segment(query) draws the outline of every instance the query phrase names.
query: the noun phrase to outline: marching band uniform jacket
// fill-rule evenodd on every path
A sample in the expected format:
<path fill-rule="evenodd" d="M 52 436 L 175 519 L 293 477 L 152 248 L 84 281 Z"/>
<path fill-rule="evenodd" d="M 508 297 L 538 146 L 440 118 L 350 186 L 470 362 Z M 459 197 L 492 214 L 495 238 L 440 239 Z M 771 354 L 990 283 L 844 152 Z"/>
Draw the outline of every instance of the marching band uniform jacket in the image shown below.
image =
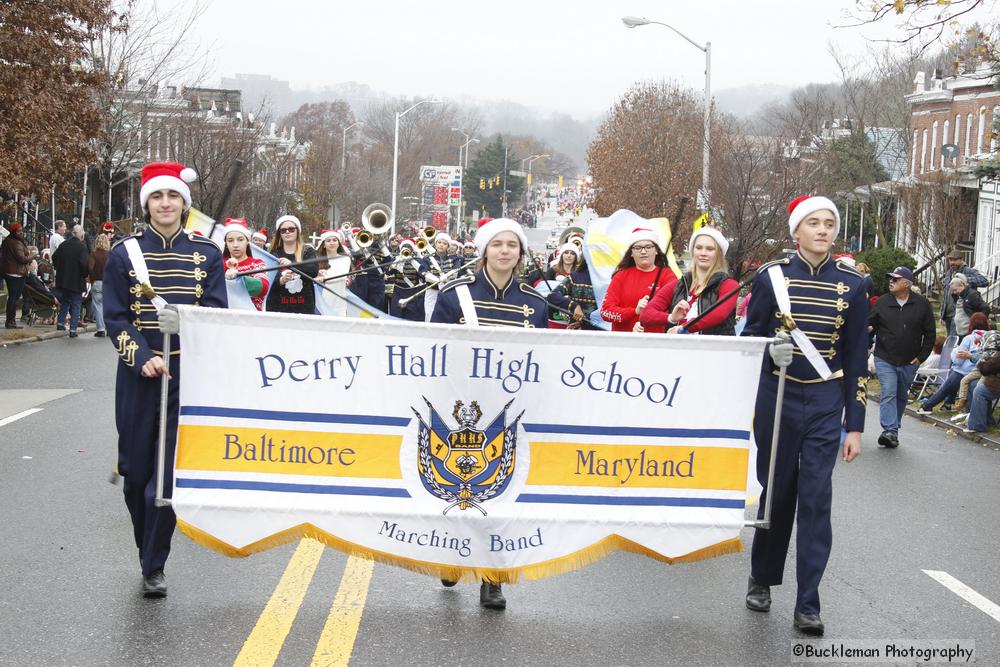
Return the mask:
<path fill-rule="evenodd" d="M 456 289 L 462 284 L 468 287 L 480 325 L 531 328 L 548 328 L 548 305 L 544 298 L 533 288 L 513 278 L 506 286 L 498 287 L 493 284 L 483 269 L 470 276 L 465 276 L 449 282 L 442 288 L 430 321 L 442 323 L 466 324 Z"/>
<path fill-rule="evenodd" d="M 832 542 L 830 514 L 832 499 L 832 472 L 840 449 L 842 424 L 849 431 L 863 431 L 866 400 L 868 303 L 862 276 L 850 267 L 828 257 L 815 268 L 797 254 L 761 267 L 756 278 L 743 335 L 773 337 L 781 328 L 780 314 L 767 267 L 779 265 L 789 294 L 792 318 L 829 366 L 833 376 L 824 381 L 796 345 L 787 373 L 774 478 L 769 484 L 767 477 L 774 423 L 778 374 L 769 355 L 764 355 L 753 424 L 758 451 L 757 476 L 764 488 L 757 517 L 762 519 L 766 496 L 772 494 L 771 529 L 755 531 L 751 560 L 751 576 L 761 585 L 780 585 L 790 538 L 797 510 L 797 611 L 819 614 L 820 610 L 818 587 L 828 561 Z"/>
<path fill-rule="evenodd" d="M 589 271 L 581 270 L 572 273 L 552 289 L 547 297 L 548 303 L 573 312 L 576 306 L 580 306 L 585 319 L 589 320 L 590 316 L 596 308 L 596 302 Z"/>
<path fill-rule="evenodd" d="M 417 258 L 412 255 L 408 258 L 397 255 L 398 262 L 391 266 L 391 272 L 390 276 L 393 287 L 391 299 L 389 305 L 389 314 L 398 317 L 411 321 L 425 322 L 424 298 L 416 293 L 422 289 L 423 283 L 421 276 L 422 266 Z M 405 306 L 401 306 L 400 302 L 405 299 L 409 299 Z"/>
<path fill-rule="evenodd" d="M 118 471 L 124 478 L 123 491 L 131 517 L 144 577 L 164 567 L 176 518 L 169 507 L 155 507 L 155 460 L 162 379 L 141 376 L 142 366 L 155 355 L 162 355 L 164 337 L 159 330 L 157 310 L 140 286 L 124 243 L 119 241 L 110 251 L 104 274 L 104 312 L 109 339 L 117 349 L 119 357 L 116 385 L 115 417 L 118 431 Z M 166 238 L 151 227 L 134 236 L 147 264 L 150 287 L 169 303 L 226 308 L 227 298 L 221 252 L 211 240 L 179 230 L 172 238 Z M 171 348 L 171 375 L 167 413 L 167 461 L 173 461 L 179 405 L 179 340 L 174 335 Z M 173 481 L 168 473 L 164 489 L 169 493 Z"/>
<path fill-rule="evenodd" d="M 386 307 L 386 284 L 384 275 L 377 268 L 371 268 L 364 272 L 355 275 L 348 285 L 348 289 L 372 307 L 382 310 Z M 363 265 L 357 268 L 364 268 Z"/>

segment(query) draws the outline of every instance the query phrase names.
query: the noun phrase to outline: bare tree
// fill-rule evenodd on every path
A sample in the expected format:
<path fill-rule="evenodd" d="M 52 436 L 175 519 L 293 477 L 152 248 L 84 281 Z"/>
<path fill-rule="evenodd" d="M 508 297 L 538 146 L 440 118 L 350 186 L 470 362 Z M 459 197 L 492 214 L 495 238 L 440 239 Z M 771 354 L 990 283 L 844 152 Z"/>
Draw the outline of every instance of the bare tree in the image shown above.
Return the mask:
<path fill-rule="evenodd" d="M 194 87 L 205 77 L 208 61 L 208 52 L 191 48 L 192 28 L 202 16 L 206 7 L 201 0 L 172 7 L 170 11 L 161 11 L 156 3 L 127 0 L 122 11 L 122 25 L 117 29 L 107 29 L 95 35 L 88 45 L 89 57 L 95 69 L 106 83 L 96 101 L 103 114 L 103 126 L 96 144 L 97 176 L 102 186 L 100 192 L 109 193 L 114 186 L 133 176 L 142 163 L 155 157 L 162 143 L 167 146 L 176 140 L 169 132 L 169 126 L 190 109 L 190 104 L 179 96 L 178 82 Z"/>
<path fill-rule="evenodd" d="M 701 147 L 703 127 L 703 102 L 691 91 L 672 83 L 637 83 L 614 105 L 588 150 L 588 160 L 597 194 L 594 204 L 598 214 L 606 216 L 623 207 L 646 217 L 672 216 L 682 198 L 693 199 L 701 181 Z M 690 227 L 690 221 L 672 220 L 674 238 L 684 239 Z M 723 128 L 713 127 L 713 153 Z"/>

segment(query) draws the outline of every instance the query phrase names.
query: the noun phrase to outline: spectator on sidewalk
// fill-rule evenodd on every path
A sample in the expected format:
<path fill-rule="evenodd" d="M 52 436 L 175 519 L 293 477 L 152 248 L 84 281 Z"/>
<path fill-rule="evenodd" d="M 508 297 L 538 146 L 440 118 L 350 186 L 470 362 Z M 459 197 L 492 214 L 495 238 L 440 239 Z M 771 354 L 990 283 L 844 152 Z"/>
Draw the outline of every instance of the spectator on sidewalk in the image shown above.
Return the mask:
<path fill-rule="evenodd" d="M 918 367 L 930 354 L 935 342 L 936 334 L 933 311 L 926 298 L 912 291 L 913 274 L 911 269 L 900 266 L 889 273 L 889 291 L 877 300 L 868 317 L 869 331 L 876 336 L 874 359 L 880 386 L 880 420 L 882 431 L 877 444 L 889 448 L 899 447 L 898 433 L 909 391 Z"/>
<path fill-rule="evenodd" d="M 92 308 L 97 327 L 95 337 L 106 337 L 106 331 L 105 322 L 103 314 L 103 275 L 110 248 L 110 240 L 113 235 L 113 229 L 111 234 L 100 234 L 95 241 L 95 249 L 88 257 L 88 273 L 91 285 Z"/>
<path fill-rule="evenodd" d="M 974 291 L 981 287 L 988 287 L 988 279 L 981 273 L 975 269 L 965 265 L 963 253 L 957 249 L 954 249 L 947 254 L 948 269 L 942 278 L 943 294 L 940 318 L 945 326 L 946 335 L 951 335 L 957 333 L 953 327 L 953 320 L 955 316 L 955 303 L 950 299 L 946 298 L 950 291 L 952 279 L 958 275 L 964 276 L 969 287 Z"/>
<path fill-rule="evenodd" d="M 62 243 L 53 255 L 53 263 L 56 273 L 56 294 L 60 302 L 60 309 L 57 319 L 57 330 L 64 330 L 67 312 L 70 316 L 69 337 L 73 338 L 77 337 L 77 329 L 79 321 L 82 295 L 86 288 L 86 281 L 88 273 L 88 254 L 84 240 L 85 235 L 82 225 L 74 225 L 71 236 Z"/>
<path fill-rule="evenodd" d="M 943 401 L 947 409 L 956 399 L 963 378 L 975 369 L 981 353 L 986 334 L 992 329 L 986 315 L 977 312 L 971 319 L 971 326 L 972 330 L 952 352 L 952 364 L 949 374 L 934 395 L 924 401 L 918 410 L 917 414 L 927 415 L 931 414 L 934 407 Z"/>
<path fill-rule="evenodd" d="M 6 285 L 7 293 L 6 316 L 5 329 L 15 329 L 22 328 L 16 323 L 17 307 L 22 294 L 26 276 L 32 261 L 26 246 L 24 232 L 21 224 L 14 222 L 9 229 L 9 234 L 0 245 L 0 272 Z"/>
<path fill-rule="evenodd" d="M 1000 397 L 1000 338 L 996 332 L 989 332 L 984 342 L 980 360 L 977 366 L 977 371 L 981 374 L 981 378 L 972 391 L 972 397 L 970 403 L 970 410 L 966 426 L 963 430 L 968 433 L 986 431 L 996 423 L 992 415 L 994 402 Z"/>
<path fill-rule="evenodd" d="M 969 280 L 964 274 L 958 273 L 952 279 L 949 285 L 949 294 L 945 298 L 953 304 L 953 314 L 952 329 L 948 335 L 957 335 L 961 339 L 970 332 L 970 319 L 976 312 L 989 315 L 989 308 L 985 303 L 981 295 L 969 285 Z"/>
<path fill-rule="evenodd" d="M 49 250 L 50 256 L 54 254 L 59 245 L 64 242 L 66 233 L 66 223 L 62 220 L 57 220 L 54 225 L 52 234 L 49 241 Z"/>

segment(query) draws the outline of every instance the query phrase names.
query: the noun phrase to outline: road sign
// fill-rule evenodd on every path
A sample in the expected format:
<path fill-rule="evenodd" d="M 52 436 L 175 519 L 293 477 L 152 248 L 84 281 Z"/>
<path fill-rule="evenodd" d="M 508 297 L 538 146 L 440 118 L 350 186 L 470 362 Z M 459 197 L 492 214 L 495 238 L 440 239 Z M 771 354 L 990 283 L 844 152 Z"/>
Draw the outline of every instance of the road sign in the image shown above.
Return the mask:
<path fill-rule="evenodd" d="M 520 177 L 524 178 L 528 176 L 528 173 L 524 171 L 516 170 L 510 170 L 509 173 L 512 176 Z"/>

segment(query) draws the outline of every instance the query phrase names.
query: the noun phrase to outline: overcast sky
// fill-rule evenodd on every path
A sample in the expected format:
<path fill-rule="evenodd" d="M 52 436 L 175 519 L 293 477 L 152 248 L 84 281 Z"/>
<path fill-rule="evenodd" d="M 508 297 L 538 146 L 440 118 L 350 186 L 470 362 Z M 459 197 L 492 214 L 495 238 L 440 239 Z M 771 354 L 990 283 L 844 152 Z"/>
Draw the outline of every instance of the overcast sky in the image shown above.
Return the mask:
<path fill-rule="evenodd" d="M 198 27 L 196 40 L 213 51 L 214 70 L 207 83 L 238 73 L 266 74 L 290 82 L 293 88 L 313 88 L 353 80 L 392 94 L 510 100 L 549 111 L 562 111 L 581 118 L 603 112 L 635 81 L 668 78 L 701 90 L 704 84 L 704 54 L 665 27 L 652 25 L 627 30 L 619 19 L 624 15 L 637 15 L 668 23 L 698 43 L 712 42 L 712 86 L 714 90 L 752 84 L 797 85 L 835 80 L 838 76 L 827 47 L 832 42 L 848 53 L 863 54 L 867 37 L 885 37 L 886 29 L 832 28 L 844 22 L 843 13 L 856 5 L 852 0 L 612 0 L 455 0 L 444 2 L 286 0 L 264 3 L 241 0 L 207 0 L 209 6 Z M 192 0 L 158 0 L 161 8 L 189 5 Z"/>

